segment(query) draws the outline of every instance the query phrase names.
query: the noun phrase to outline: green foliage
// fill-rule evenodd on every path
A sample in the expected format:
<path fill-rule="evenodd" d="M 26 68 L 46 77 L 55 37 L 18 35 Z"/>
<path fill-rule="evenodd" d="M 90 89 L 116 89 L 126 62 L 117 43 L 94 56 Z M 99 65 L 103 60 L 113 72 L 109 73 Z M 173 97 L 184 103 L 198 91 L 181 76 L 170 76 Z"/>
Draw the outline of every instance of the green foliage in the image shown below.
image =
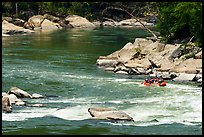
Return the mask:
<path fill-rule="evenodd" d="M 167 43 L 177 39 L 185 39 L 189 40 L 193 35 L 196 40 L 197 44 L 197 45 L 201 46 L 202 44 L 202 3 L 200 2 L 162 2 L 156 3 L 152 3 L 158 8 L 159 20 L 157 25 L 158 29 L 159 27 L 160 33 L 163 38 Z"/>
<path fill-rule="evenodd" d="M 3 14 L 1 15 L 6 16 L 12 16 L 10 15 L 15 14 L 14 5 L 16 3 L 8 2 L 2 2 L 2 12 Z"/>
<path fill-rule="evenodd" d="M 96 19 L 95 13 L 96 15 L 95 11 L 99 2 L 72 2 L 69 4 L 71 4 L 68 10 L 68 13 L 71 14 L 75 14 L 86 18 L 90 20 Z"/>
<path fill-rule="evenodd" d="M 89 19 L 93 18 L 93 14 L 94 10 L 92 9 L 96 3 L 97 4 L 99 3 L 97 2 L 17 2 L 18 6 L 18 11 L 20 15 L 23 11 L 31 11 L 35 13 L 33 14 L 42 14 L 49 13 L 53 15 L 59 15 L 59 14 L 63 15 L 74 14 L 85 17 Z M 12 16 L 16 11 L 15 2 L 3 2 L 2 4 L 3 12 L 3 16 Z"/>
<path fill-rule="evenodd" d="M 65 17 L 69 14 L 75 14 L 86 18 L 90 20 L 98 19 L 101 20 L 102 15 L 102 11 L 108 7 L 117 7 L 123 9 L 125 9 L 137 17 L 141 17 L 144 15 L 148 15 L 157 14 L 159 22 L 156 24 L 162 38 L 165 42 L 169 43 L 175 40 L 181 41 L 185 43 L 194 35 L 194 40 L 200 47 L 202 44 L 202 3 L 200 2 L 2 2 L 2 12 L 3 16 L 8 16 L 15 17 L 16 11 L 18 11 L 18 17 L 21 17 L 25 19 L 24 11 L 30 11 L 36 14 L 43 14 L 47 13 L 52 15 L 61 17 Z M 114 12 L 108 12 L 107 15 L 109 18 L 119 16 L 118 11 Z M 18 5 L 16 10 L 16 3 Z M 114 14 L 112 16 L 108 14 Z"/>
<path fill-rule="evenodd" d="M 135 52 L 137 53 L 141 53 L 141 49 L 139 48 L 135 48 Z"/>
<path fill-rule="evenodd" d="M 138 46 L 136 49 L 135 47 L 135 51 L 136 53 L 134 54 L 134 58 L 138 58 L 141 53 L 141 50 Z"/>
<path fill-rule="evenodd" d="M 90 13 L 90 7 L 88 2 L 72 2 L 70 7 L 69 10 L 70 15 L 71 14 L 75 14 L 81 16 L 86 17 L 87 14 Z"/>

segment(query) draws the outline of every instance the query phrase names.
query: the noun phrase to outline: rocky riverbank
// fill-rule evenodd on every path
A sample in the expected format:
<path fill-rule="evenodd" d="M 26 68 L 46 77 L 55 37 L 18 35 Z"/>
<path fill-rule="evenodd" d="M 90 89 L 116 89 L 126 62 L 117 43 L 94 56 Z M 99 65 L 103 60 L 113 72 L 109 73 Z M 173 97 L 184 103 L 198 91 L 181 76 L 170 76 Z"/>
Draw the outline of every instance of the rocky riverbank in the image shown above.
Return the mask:
<path fill-rule="evenodd" d="M 132 75 L 148 75 L 153 73 L 153 68 L 161 75 L 166 79 L 177 81 L 194 81 L 202 85 L 202 49 L 193 45 L 195 44 L 190 42 L 186 45 L 176 44 L 164 44 L 157 40 L 149 38 L 136 38 L 134 43 L 128 42 L 122 49 L 115 52 L 109 55 L 105 56 L 100 56 L 97 60 L 97 65 L 103 68 L 107 71 L 111 71 L 115 73 L 125 74 Z M 32 33 L 38 31 L 47 31 L 60 29 L 64 28 L 69 29 L 94 29 L 101 26 L 108 27 L 144 27 L 143 25 L 150 27 L 155 24 L 144 19 L 140 19 L 140 23 L 135 19 L 127 19 L 120 21 L 114 21 L 104 20 L 103 22 L 97 21 L 91 22 L 85 18 L 77 15 L 69 15 L 65 18 L 61 18 L 53 16 L 48 14 L 43 15 L 36 15 L 31 17 L 26 21 L 19 19 L 8 17 L 2 17 L 2 36 L 8 36 L 18 34 L 27 34 Z"/>
<path fill-rule="evenodd" d="M 142 27 L 142 24 L 135 19 L 128 19 L 120 21 L 114 21 L 104 20 L 103 22 L 99 21 L 93 21 L 91 22 L 85 18 L 77 15 L 69 15 L 65 18 L 60 18 L 52 15 L 46 14 L 42 15 L 35 15 L 31 17 L 27 20 L 24 20 L 16 18 L 6 17 L 2 17 L 2 36 L 8 36 L 16 34 L 28 34 L 32 32 L 39 31 L 48 31 L 65 28 L 66 29 L 76 28 L 79 29 L 94 29 L 101 26 L 108 27 L 106 26 L 119 27 Z M 146 26 L 154 26 L 154 23 L 148 22 L 144 20 L 146 19 L 141 19 L 141 22 Z"/>
<path fill-rule="evenodd" d="M 96 64 L 100 67 L 107 71 L 110 71 L 114 73 L 132 75 L 149 75 L 156 71 L 160 75 L 166 80 L 181 81 L 193 81 L 202 85 L 202 49 L 198 47 L 193 43 L 189 42 L 187 45 L 175 44 L 164 44 L 159 41 L 152 40 L 151 38 L 136 38 L 134 43 L 129 42 L 121 49 L 109 55 L 105 56 L 100 56 L 97 60 Z"/>

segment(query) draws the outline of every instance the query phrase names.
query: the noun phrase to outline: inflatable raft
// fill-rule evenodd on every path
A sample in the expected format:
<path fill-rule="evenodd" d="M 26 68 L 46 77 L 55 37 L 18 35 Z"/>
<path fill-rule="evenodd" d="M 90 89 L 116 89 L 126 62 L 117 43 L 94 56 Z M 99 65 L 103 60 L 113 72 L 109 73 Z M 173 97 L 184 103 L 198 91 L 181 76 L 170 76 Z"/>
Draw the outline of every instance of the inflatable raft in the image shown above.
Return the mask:
<path fill-rule="evenodd" d="M 163 80 L 157 78 L 153 78 L 151 79 L 147 79 L 143 82 L 142 83 L 143 85 L 148 86 L 160 86 L 158 87 L 162 86 L 166 86 L 167 83 Z"/>

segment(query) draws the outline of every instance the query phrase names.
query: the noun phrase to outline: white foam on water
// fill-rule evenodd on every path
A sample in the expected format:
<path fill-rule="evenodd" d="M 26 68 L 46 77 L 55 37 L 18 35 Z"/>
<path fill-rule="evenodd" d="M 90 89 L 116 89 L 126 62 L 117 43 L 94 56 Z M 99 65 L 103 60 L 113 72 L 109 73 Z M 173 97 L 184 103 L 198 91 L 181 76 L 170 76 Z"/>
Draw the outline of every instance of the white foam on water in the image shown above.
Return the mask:
<path fill-rule="evenodd" d="M 187 92 L 192 92 L 190 93 L 194 92 L 198 93 L 202 93 L 203 92 L 198 92 L 202 90 L 201 87 L 197 87 L 189 85 L 174 84 L 169 84 L 165 87 L 167 88 L 178 91 Z"/>
<path fill-rule="evenodd" d="M 16 110 L 16 112 L 6 113 L 2 113 L 2 120 L 5 121 L 21 121 L 26 120 L 30 118 L 34 118 L 43 117 L 51 113 L 52 113 L 58 109 L 56 108 L 51 108 L 53 109 L 47 108 L 38 108 L 32 107 L 34 108 L 25 108 L 21 110 Z"/>
<path fill-rule="evenodd" d="M 196 125 L 196 123 L 201 123 L 202 121 L 202 96 L 200 95 L 201 89 L 199 89 L 195 88 L 195 89 L 199 90 L 197 94 L 194 90 L 194 87 L 190 86 L 180 86 L 181 88 L 177 87 L 175 92 L 174 91 L 169 94 L 167 93 L 161 96 L 152 97 L 144 98 L 137 98 L 127 100 L 131 103 L 134 103 L 138 105 L 122 110 L 132 116 L 135 121 L 140 123 L 134 125 L 139 125 L 146 126 L 154 124 L 163 124 L 180 123 L 188 125 Z M 152 122 L 150 121 L 156 119 L 160 122 Z M 185 88 L 185 92 L 183 94 L 182 92 Z M 139 121 L 144 121 L 142 122 Z"/>
<path fill-rule="evenodd" d="M 127 104 L 135 104 L 135 106 L 131 105 L 124 109 L 120 110 L 130 115 L 135 121 L 134 123 L 130 122 L 129 124 L 145 126 L 157 124 L 161 124 L 180 123 L 188 125 L 191 125 L 197 122 L 202 122 L 202 90 L 201 88 L 188 85 L 174 84 L 168 84 L 165 88 L 166 91 L 156 96 L 146 97 L 141 98 L 123 99 L 114 99 L 107 101 L 100 101 L 96 98 L 89 97 L 83 98 L 69 98 L 64 97 L 57 100 L 40 100 L 48 103 L 64 103 L 77 104 L 77 106 L 71 107 L 67 107 L 62 109 L 56 110 L 59 108 L 33 108 L 31 109 L 25 108 L 9 114 L 2 113 L 2 120 L 9 121 L 20 121 L 25 120 L 29 118 L 42 117 L 47 115 L 51 115 L 57 117 L 67 120 L 80 120 L 90 118 L 90 115 L 87 110 L 91 105 L 91 103 L 103 104 L 108 102 L 121 105 Z M 138 84 L 128 79 L 95 77 L 91 75 L 84 75 L 74 74 L 62 72 L 48 72 L 44 71 L 38 72 L 33 70 L 32 73 L 36 73 L 39 77 L 53 78 L 58 81 L 67 81 L 71 79 L 75 79 L 92 80 L 102 83 L 107 82 L 114 82 L 125 84 Z M 30 73 L 32 71 L 27 69 L 25 70 L 22 69 L 21 71 L 26 73 Z M 152 122 L 150 121 L 156 119 L 160 122 Z M 143 86 L 140 82 L 138 85 Z M 122 124 L 127 124 L 126 122 Z"/>
<path fill-rule="evenodd" d="M 66 120 L 80 120 L 87 119 L 91 118 L 91 116 L 88 111 L 88 108 L 92 105 L 86 105 L 83 104 L 79 105 L 71 107 L 67 107 L 62 109 L 56 108 L 25 108 L 21 110 L 16 110 L 15 112 L 9 113 L 2 113 L 2 120 L 5 121 L 22 121 L 26 120 L 30 118 L 37 118 L 47 116 L 52 116 L 60 118 Z"/>
<path fill-rule="evenodd" d="M 68 98 L 70 99 L 66 98 L 63 98 L 59 100 L 50 100 L 47 102 L 52 103 L 69 103 L 73 104 L 71 103 L 75 104 L 80 103 L 81 104 L 85 104 L 95 102 L 96 103 L 101 103 L 103 102 L 98 102 L 97 99 L 97 98 L 90 97 L 84 98 L 80 97 L 78 98 Z"/>
<path fill-rule="evenodd" d="M 125 103 L 123 102 L 125 101 L 118 100 L 111 100 L 106 102 L 112 103 L 119 104 Z"/>
<path fill-rule="evenodd" d="M 54 116 L 62 119 L 69 120 L 82 120 L 86 119 L 91 118 L 90 113 L 89 115 L 88 108 L 90 106 L 82 105 L 78 105 L 78 106 L 63 108 L 65 109 L 60 109 L 56 111 L 49 115 Z"/>
<path fill-rule="evenodd" d="M 126 79 L 114 79 L 114 81 L 119 82 L 123 82 L 128 80 Z"/>
<path fill-rule="evenodd" d="M 62 109 L 56 108 L 40 107 L 26 107 L 22 106 L 21 108 L 17 110 L 13 110 L 13 112 L 11 113 L 2 113 L 2 120 L 5 121 L 21 121 L 26 120 L 30 118 L 35 118 L 47 116 L 52 116 L 67 120 L 81 120 L 91 118 L 91 116 L 88 111 L 88 108 L 91 107 L 93 102 L 95 103 L 99 103 L 101 104 L 105 102 L 97 101 L 97 98 L 89 97 L 85 98 L 71 98 L 69 99 L 65 98 L 57 100 L 47 100 L 45 99 L 33 100 L 33 102 L 38 103 L 38 102 L 42 103 L 46 103 L 50 104 L 55 103 L 61 103 L 80 104 L 76 106 L 67 107 Z"/>
<path fill-rule="evenodd" d="M 115 100 L 103 101 L 99 101 L 97 97 L 87 97 L 85 98 L 72 98 L 68 99 L 66 98 L 58 100 L 51 100 L 47 101 L 45 99 L 44 103 L 45 101 L 51 103 L 63 103 L 78 104 L 102 104 L 106 103 L 117 104 L 121 104 L 129 102 L 130 101 L 124 100 Z M 43 103 L 42 101 L 39 101 L 39 102 Z M 38 100 L 37 102 L 35 103 L 38 103 Z"/>

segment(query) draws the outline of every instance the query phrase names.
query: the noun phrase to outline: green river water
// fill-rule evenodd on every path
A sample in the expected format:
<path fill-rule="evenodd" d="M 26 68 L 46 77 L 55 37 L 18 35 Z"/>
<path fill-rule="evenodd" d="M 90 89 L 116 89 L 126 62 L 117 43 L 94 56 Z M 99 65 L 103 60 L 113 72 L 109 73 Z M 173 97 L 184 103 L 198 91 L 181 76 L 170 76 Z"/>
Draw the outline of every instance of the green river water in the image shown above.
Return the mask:
<path fill-rule="evenodd" d="M 176 134 L 183 135 L 202 135 L 202 88 L 191 84 L 175 83 L 171 81 L 167 81 L 167 87 L 145 87 L 136 83 L 142 82 L 145 76 L 131 76 L 111 73 L 103 70 L 96 65 L 96 61 L 99 56 L 111 54 L 113 52 L 120 49 L 128 42 L 134 42 L 136 37 L 145 37 L 150 35 L 143 30 L 136 28 L 109 28 L 100 28 L 93 30 L 64 30 L 42 33 L 36 33 L 29 35 L 24 35 L 5 37 L 2 38 L 2 92 L 7 92 L 11 87 L 15 86 L 30 93 L 38 93 L 49 97 L 41 99 L 24 99 L 28 104 L 40 103 L 44 104 L 44 107 L 13 106 L 13 113 L 2 113 L 2 134 L 16 134 L 20 135 L 24 134 L 35 135 L 53 134 L 88 135 L 170 135 Z M 134 122 L 121 122 L 115 123 L 104 120 L 93 120 L 88 112 L 88 107 L 108 107 L 120 110 L 128 114 L 133 117 Z M 156 118 L 158 122 L 154 121 Z"/>

